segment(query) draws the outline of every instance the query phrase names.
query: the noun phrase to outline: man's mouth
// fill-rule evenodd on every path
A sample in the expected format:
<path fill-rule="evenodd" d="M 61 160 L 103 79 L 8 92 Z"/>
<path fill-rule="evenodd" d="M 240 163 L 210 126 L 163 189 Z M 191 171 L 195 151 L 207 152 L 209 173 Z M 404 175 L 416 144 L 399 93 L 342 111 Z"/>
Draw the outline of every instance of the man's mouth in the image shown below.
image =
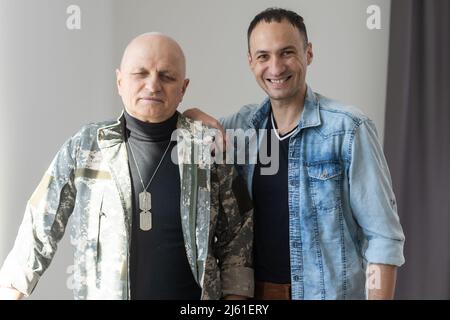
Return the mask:
<path fill-rule="evenodd" d="M 154 97 L 143 97 L 138 100 L 142 100 L 146 102 L 154 102 L 161 103 L 165 102 L 161 99 Z"/>
<path fill-rule="evenodd" d="M 277 84 L 282 84 L 289 80 L 292 76 L 286 76 L 288 77 L 278 78 L 267 78 L 266 80 L 270 82 L 270 83 Z"/>

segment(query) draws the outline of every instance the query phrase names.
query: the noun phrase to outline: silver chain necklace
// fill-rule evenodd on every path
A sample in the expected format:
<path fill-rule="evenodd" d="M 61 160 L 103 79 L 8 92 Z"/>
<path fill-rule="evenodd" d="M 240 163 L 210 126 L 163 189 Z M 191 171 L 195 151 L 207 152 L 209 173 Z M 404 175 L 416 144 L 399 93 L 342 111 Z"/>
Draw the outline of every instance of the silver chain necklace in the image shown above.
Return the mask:
<path fill-rule="evenodd" d="M 156 174 L 170 146 L 172 141 L 170 140 L 156 168 L 147 185 L 145 187 L 136 159 L 135 155 L 130 142 L 128 142 L 132 157 L 136 166 L 137 171 L 143 188 L 143 190 L 139 195 L 139 209 L 141 210 L 140 215 L 140 220 L 139 224 L 141 230 L 146 231 L 150 230 L 152 227 L 152 213 L 150 212 L 151 208 L 151 193 L 147 192 L 147 190 Z"/>

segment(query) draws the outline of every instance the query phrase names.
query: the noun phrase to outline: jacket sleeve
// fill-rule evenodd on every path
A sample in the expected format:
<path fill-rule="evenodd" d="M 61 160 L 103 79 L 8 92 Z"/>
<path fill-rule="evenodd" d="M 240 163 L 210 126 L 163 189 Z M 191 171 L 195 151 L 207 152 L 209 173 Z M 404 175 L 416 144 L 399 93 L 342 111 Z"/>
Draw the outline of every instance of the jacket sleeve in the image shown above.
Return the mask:
<path fill-rule="evenodd" d="M 382 148 L 378 140 L 375 126 L 371 120 L 365 120 L 355 129 L 351 145 L 351 159 L 349 170 L 350 202 L 354 217 L 362 229 L 363 237 L 362 254 L 369 263 L 376 263 L 400 266 L 404 263 L 403 249 L 405 238 L 398 218 L 395 196 L 393 192 L 390 174 Z"/>
<path fill-rule="evenodd" d="M 216 174 L 219 181 L 219 209 L 218 220 L 215 235 L 217 240 L 214 245 L 214 250 L 216 254 L 221 272 L 222 293 L 224 297 L 229 294 L 253 297 L 254 289 L 253 256 L 253 210 L 250 198 L 243 180 L 237 173 L 233 165 L 217 165 L 217 170 L 211 174 Z"/>
<path fill-rule="evenodd" d="M 14 288 L 28 296 L 32 293 L 38 281 L 49 265 L 57 249 L 57 244 L 62 237 L 69 217 L 73 210 L 76 192 L 74 185 L 74 161 L 76 149 L 75 144 L 75 139 L 71 138 L 64 144 L 55 157 L 36 189 L 27 203 L 25 213 L 12 250 L 8 255 L 0 271 L 0 285 Z"/>

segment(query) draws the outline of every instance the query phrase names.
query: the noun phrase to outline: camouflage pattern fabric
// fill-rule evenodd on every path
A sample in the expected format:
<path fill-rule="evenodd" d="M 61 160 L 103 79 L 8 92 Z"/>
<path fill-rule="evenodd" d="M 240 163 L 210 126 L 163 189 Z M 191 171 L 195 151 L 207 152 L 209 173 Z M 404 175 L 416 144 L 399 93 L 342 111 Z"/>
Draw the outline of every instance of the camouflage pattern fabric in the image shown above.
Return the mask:
<path fill-rule="evenodd" d="M 13 287 L 27 295 L 31 294 L 39 279 L 50 264 L 71 217 L 71 230 L 70 239 L 75 248 L 74 254 L 73 287 L 75 299 L 130 299 L 129 264 L 132 207 L 131 186 L 127 152 L 124 140 L 124 120 L 122 115 L 117 121 L 98 123 L 85 126 L 65 143 L 56 156 L 27 204 L 26 211 L 13 248 L 0 271 L 0 285 Z M 253 238 L 253 213 L 250 200 L 244 184 L 232 165 L 219 165 L 212 163 L 210 148 L 213 140 L 213 131 L 180 115 L 174 137 L 178 142 L 178 153 L 174 157 L 179 163 L 181 182 L 181 219 L 187 257 L 195 279 L 202 288 L 202 299 L 219 299 L 229 294 L 253 296 L 252 244 Z"/>

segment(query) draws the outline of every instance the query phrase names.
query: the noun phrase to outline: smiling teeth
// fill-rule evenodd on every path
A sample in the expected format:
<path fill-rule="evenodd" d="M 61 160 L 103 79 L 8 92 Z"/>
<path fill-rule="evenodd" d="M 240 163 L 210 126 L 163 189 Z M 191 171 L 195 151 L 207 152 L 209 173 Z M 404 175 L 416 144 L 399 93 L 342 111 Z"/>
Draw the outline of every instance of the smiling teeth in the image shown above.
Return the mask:
<path fill-rule="evenodd" d="M 286 81 L 288 79 L 286 78 L 282 79 L 278 79 L 278 80 L 273 79 L 269 79 L 269 81 L 273 83 L 280 84 Z"/>

